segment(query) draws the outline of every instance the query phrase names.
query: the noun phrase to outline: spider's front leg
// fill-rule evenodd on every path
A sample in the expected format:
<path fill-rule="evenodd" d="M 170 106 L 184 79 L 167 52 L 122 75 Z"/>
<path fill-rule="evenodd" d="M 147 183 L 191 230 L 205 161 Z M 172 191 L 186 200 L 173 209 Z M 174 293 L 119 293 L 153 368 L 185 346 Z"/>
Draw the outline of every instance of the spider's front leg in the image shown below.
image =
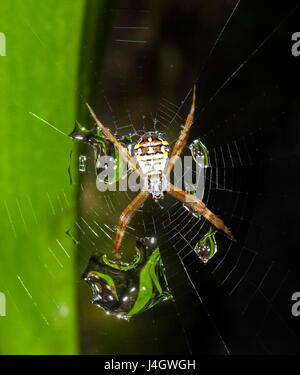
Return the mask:
<path fill-rule="evenodd" d="M 126 228 L 132 218 L 136 212 L 142 205 L 149 196 L 151 194 L 147 191 L 141 191 L 126 208 L 122 213 L 119 219 L 117 233 L 114 242 L 114 246 L 116 257 L 117 263 L 120 268 L 119 257 L 119 250 L 121 246 L 123 238 L 125 234 Z"/>
<path fill-rule="evenodd" d="M 118 228 L 116 236 L 114 242 L 114 246 L 117 262 L 120 267 L 119 260 L 119 252 L 125 232 L 127 226 L 135 213 L 142 205 L 149 195 L 148 191 L 141 191 L 127 207 L 122 213 L 119 219 Z M 143 178 L 145 177 L 141 170 L 138 167 L 136 161 L 129 153 L 126 147 L 123 146 L 116 138 L 99 120 L 87 102 L 86 104 L 89 110 L 97 125 L 103 133 L 115 146 L 124 160 L 128 163 L 131 168 L 132 168 Z"/>
<path fill-rule="evenodd" d="M 236 242 L 236 240 L 230 231 L 225 225 L 223 221 L 208 209 L 205 204 L 194 195 L 188 193 L 179 189 L 175 185 L 170 184 L 168 193 L 173 196 L 180 201 L 184 203 L 188 206 L 194 211 L 200 214 L 218 229 L 226 233 L 232 240 Z"/>
<path fill-rule="evenodd" d="M 187 142 L 190 128 L 193 122 L 194 114 L 195 110 L 196 92 L 196 87 L 194 84 L 193 91 L 193 98 L 191 107 L 190 112 L 186 120 L 185 126 L 176 142 L 171 154 L 170 159 L 170 160 L 167 167 L 166 174 L 168 176 L 172 170 L 177 160 L 180 156 Z"/>
<path fill-rule="evenodd" d="M 129 153 L 126 147 L 123 146 L 110 131 L 110 130 L 105 127 L 100 121 L 88 103 L 86 103 L 90 113 L 95 121 L 97 125 L 103 133 L 116 147 L 118 151 L 122 157 L 128 164 L 128 165 L 136 171 L 139 175 L 143 177 L 142 173 L 138 167 L 136 161 Z"/>

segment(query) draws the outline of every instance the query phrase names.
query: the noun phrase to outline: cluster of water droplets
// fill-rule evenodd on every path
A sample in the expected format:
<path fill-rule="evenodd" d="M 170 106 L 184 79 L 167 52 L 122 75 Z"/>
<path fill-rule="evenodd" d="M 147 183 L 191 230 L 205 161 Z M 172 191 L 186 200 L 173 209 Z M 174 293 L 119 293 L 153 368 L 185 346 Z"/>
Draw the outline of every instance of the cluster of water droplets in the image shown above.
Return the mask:
<path fill-rule="evenodd" d="M 210 228 L 209 232 L 204 235 L 197 243 L 194 250 L 197 255 L 202 262 L 206 263 L 216 254 L 217 250 L 217 245 L 216 241 L 215 236 L 216 231 L 214 231 Z M 198 139 L 196 139 L 190 144 L 189 148 L 191 152 L 192 156 L 194 160 L 201 168 L 205 169 L 211 167 L 210 162 L 209 153 L 205 145 Z M 198 213 L 196 213 L 192 210 L 186 205 L 183 206 L 196 217 L 199 218 L 202 216 Z M 192 194 L 196 194 L 196 186 L 190 186 L 186 189 Z"/>
<path fill-rule="evenodd" d="M 124 165 L 120 160 L 120 155 L 114 144 L 106 137 L 102 133 L 98 126 L 96 125 L 91 129 L 87 129 L 76 121 L 75 127 L 69 136 L 73 139 L 86 144 L 92 147 L 94 152 L 93 169 L 97 177 L 98 182 L 108 184 L 112 184 L 121 178 L 125 178 L 131 171 L 130 169 L 124 170 Z M 128 134 L 130 135 L 116 137 L 118 141 L 125 147 L 126 147 L 129 153 L 132 154 L 133 143 L 132 142 L 132 137 L 136 134 Z M 87 172 L 88 168 L 88 157 L 85 155 L 79 155 L 78 164 L 78 168 L 80 172 Z M 113 169 L 111 173 L 106 173 L 104 178 L 101 180 L 102 172 L 108 169 L 110 165 Z"/>

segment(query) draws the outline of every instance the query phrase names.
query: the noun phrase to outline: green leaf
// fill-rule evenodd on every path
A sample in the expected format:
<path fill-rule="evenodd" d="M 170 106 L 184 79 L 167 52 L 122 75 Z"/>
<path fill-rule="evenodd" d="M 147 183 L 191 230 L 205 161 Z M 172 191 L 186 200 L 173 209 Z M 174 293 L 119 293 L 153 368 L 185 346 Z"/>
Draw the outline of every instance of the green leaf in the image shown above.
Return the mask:
<path fill-rule="evenodd" d="M 6 302 L 6 316 L 0 316 L 0 354 L 73 354 L 78 352 L 75 277 L 75 246 L 65 233 L 74 222 L 76 203 L 76 193 L 74 185 L 70 186 L 67 170 L 69 165 L 69 154 L 74 145 L 70 139 L 28 113 L 32 113 L 48 122 L 64 133 L 68 133 L 72 127 L 76 118 L 77 88 L 79 69 L 80 47 L 85 0 L 49 0 L 45 1 L 27 0 L 11 0 L 0 2 L 0 31 L 6 35 L 6 57 L 0 57 L 0 68 L 1 84 L 0 88 L 1 160 L 0 205 L 1 209 L 0 222 L 1 233 L 0 242 L 0 291 L 4 294 Z"/>

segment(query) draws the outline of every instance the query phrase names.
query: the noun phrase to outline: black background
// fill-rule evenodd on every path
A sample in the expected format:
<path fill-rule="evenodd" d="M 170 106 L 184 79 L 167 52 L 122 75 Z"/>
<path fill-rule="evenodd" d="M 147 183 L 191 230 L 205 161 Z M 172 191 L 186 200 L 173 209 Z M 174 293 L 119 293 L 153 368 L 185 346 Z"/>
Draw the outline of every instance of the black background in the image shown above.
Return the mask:
<path fill-rule="evenodd" d="M 206 266 L 198 260 L 196 254 L 187 249 L 184 256 L 178 255 L 186 247 L 185 235 L 193 238 L 198 229 L 194 222 L 187 228 L 178 212 L 178 205 L 168 196 L 165 203 L 172 218 L 166 225 L 162 225 L 165 215 L 155 215 L 156 227 L 161 229 L 157 234 L 169 284 L 175 299 L 174 305 L 162 305 L 131 322 L 140 333 L 135 336 L 137 344 L 149 340 L 149 347 L 141 345 L 140 354 L 299 354 L 300 319 L 292 316 L 292 294 L 300 290 L 299 271 L 299 232 L 298 228 L 300 148 L 299 70 L 300 58 L 292 55 L 292 33 L 299 31 L 300 10 L 296 1 L 283 2 L 263 1 L 241 1 L 226 26 L 229 16 L 237 1 L 218 1 L 209 4 L 205 1 L 187 1 L 172 0 L 165 2 L 161 10 L 155 2 L 119 1 L 109 11 L 116 12 L 119 24 L 143 19 L 152 21 L 151 43 L 135 49 L 128 46 L 116 47 L 116 37 L 112 35 L 102 77 L 94 82 L 95 90 L 104 87 L 115 108 L 120 108 L 124 92 L 133 116 L 140 116 L 140 108 L 144 103 L 136 105 L 137 96 L 154 107 L 159 101 L 158 96 L 171 97 L 178 103 L 184 100 L 180 112 L 184 118 L 190 107 L 190 96 L 185 97 L 195 80 L 197 84 L 197 110 L 189 141 L 199 137 L 210 151 L 211 167 L 207 172 L 205 204 L 230 227 L 238 242 L 234 244 L 222 234 L 217 233 L 218 253 Z M 88 322 L 85 318 L 90 311 L 81 306 L 82 353 L 102 353 L 98 343 L 111 332 L 98 320 Z M 123 342 L 119 349 L 115 348 L 115 353 L 135 354 L 137 349 Z M 108 114 L 103 113 L 103 98 L 100 94 L 95 104 L 101 108 L 104 123 L 111 122 Z M 85 286 L 80 292 L 83 301 L 91 297 Z M 148 320 L 154 322 L 153 338 L 145 324 Z M 169 131 L 174 139 L 178 136 L 178 130 L 170 126 Z M 167 68 L 178 61 L 177 73 Z M 116 67 L 117 58 L 124 64 L 123 71 Z M 118 326 L 119 340 L 122 340 L 123 326 Z M 109 346 L 104 349 L 102 340 L 102 351 L 113 354 Z M 151 13 L 140 13 L 139 9 L 150 9 Z M 163 57 L 167 47 L 171 51 L 167 57 Z M 101 328 L 103 336 L 94 333 Z M 141 65 L 141 76 L 136 72 Z M 131 63 L 126 71 L 128 58 Z"/>

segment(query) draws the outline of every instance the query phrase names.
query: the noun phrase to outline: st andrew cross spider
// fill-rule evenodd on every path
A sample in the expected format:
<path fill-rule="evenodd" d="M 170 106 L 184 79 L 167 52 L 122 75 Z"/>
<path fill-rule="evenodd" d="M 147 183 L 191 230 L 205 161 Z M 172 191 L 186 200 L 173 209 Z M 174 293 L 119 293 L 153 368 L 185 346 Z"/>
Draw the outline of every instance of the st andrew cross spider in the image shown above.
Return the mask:
<path fill-rule="evenodd" d="M 147 133 L 141 137 L 139 141 L 134 148 L 135 153 L 132 157 L 127 150 L 99 120 L 87 102 L 86 104 L 89 110 L 98 127 L 103 133 L 115 146 L 125 161 L 140 175 L 144 182 L 144 185 L 142 190 L 123 211 L 119 219 L 117 233 L 114 242 L 114 246 L 117 262 L 119 266 L 119 252 L 125 232 L 127 226 L 137 210 L 139 209 L 150 195 L 156 201 L 164 197 L 164 192 L 168 193 L 191 208 L 194 211 L 200 214 L 218 229 L 223 231 L 234 241 L 236 241 L 234 237 L 221 219 L 219 218 L 206 207 L 204 203 L 195 196 L 179 189 L 167 181 L 169 175 L 182 152 L 187 142 L 190 128 L 192 124 L 195 110 L 196 92 L 196 88 L 194 84 L 192 105 L 184 127 L 169 158 L 169 143 L 156 133 Z"/>

